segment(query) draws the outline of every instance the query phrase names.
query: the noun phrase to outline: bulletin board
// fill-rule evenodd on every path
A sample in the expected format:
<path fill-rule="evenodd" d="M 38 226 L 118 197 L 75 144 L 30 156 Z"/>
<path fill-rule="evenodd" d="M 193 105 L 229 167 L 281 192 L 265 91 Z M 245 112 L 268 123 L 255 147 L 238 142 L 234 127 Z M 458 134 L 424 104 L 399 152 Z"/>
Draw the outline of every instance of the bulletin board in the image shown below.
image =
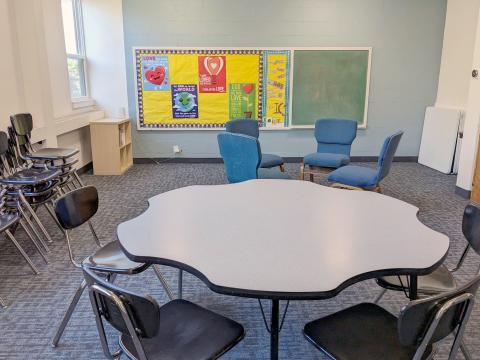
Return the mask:
<path fill-rule="evenodd" d="M 215 129 L 224 128 L 227 120 L 245 118 L 258 121 L 260 128 L 269 129 L 285 129 L 310 126 L 320 117 L 314 113 L 309 113 L 297 106 L 292 109 L 292 93 L 299 99 L 298 94 L 307 96 L 312 89 L 305 89 L 305 81 L 296 82 L 294 71 L 298 67 L 293 65 L 297 59 L 296 51 L 314 55 L 327 49 L 320 48 L 248 49 L 184 48 L 134 48 L 135 81 L 136 85 L 138 130 L 178 130 Z M 314 62 L 307 56 L 306 60 L 310 70 L 315 69 Z M 368 88 L 365 88 L 364 99 L 368 98 Z M 332 67 L 331 71 L 338 72 L 341 68 Z M 324 102 L 329 103 L 332 99 L 325 98 Z M 313 99 L 318 92 L 313 89 Z M 322 97 L 328 95 L 328 91 L 323 93 Z M 297 119 L 296 112 L 302 115 Z M 305 62 L 305 55 L 300 58 Z M 330 81 L 336 77 L 329 76 Z M 325 88 L 320 81 L 319 86 Z"/>

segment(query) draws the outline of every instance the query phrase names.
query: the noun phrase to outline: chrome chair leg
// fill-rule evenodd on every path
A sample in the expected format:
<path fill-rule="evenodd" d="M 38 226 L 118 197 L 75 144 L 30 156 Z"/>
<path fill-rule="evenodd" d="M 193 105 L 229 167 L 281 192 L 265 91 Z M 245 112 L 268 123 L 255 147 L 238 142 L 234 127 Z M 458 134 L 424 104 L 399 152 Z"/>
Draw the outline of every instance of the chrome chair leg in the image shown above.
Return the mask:
<path fill-rule="evenodd" d="M 178 299 L 182 299 L 183 297 L 183 270 L 179 270 L 178 279 Z"/>
<path fill-rule="evenodd" d="M 76 307 L 81 296 L 87 285 L 85 280 L 83 280 L 80 286 L 75 293 L 67 310 L 63 318 L 51 343 L 52 347 L 56 347 L 70 319 L 72 314 Z"/>
<path fill-rule="evenodd" d="M 21 191 L 18 192 L 19 196 L 22 202 L 30 213 L 47 240 L 48 243 L 52 243 L 52 240 L 50 236 L 38 217 L 36 213 L 35 213 L 25 197 Z"/>
<path fill-rule="evenodd" d="M 32 261 L 20 245 L 15 238 L 8 229 L 4 231 L 7 236 L 12 242 L 18 250 L 22 255 L 29 265 L 35 274 L 37 274 L 39 273 Z"/>
<path fill-rule="evenodd" d="M 374 304 L 378 304 L 378 303 L 386 292 L 388 290 L 386 289 L 382 289 L 382 290 L 376 297 L 373 302 Z"/>
<path fill-rule="evenodd" d="M 167 281 L 164 276 L 161 272 L 159 268 L 155 265 L 152 266 L 154 271 L 161 283 L 169 299 L 169 300 L 173 300 L 174 298 L 172 291 Z"/>
<path fill-rule="evenodd" d="M 88 224 L 90 229 L 96 243 L 100 248 L 102 246 L 98 237 L 90 220 L 89 219 Z"/>
<path fill-rule="evenodd" d="M 18 205 L 18 209 L 23 218 L 31 229 L 33 230 L 33 232 L 40 243 L 47 253 L 51 251 L 50 250 L 47 244 L 46 244 L 36 228 L 33 223 L 27 215 L 24 210 L 20 203 Z"/>
<path fill-rule="evenodd" d="M 460 348 L 464 356 L 465 360 L 473 360 L 472 356 L 470 352 L 466 346 L 463 340 L 462 340 L 460 344 Z"/>
<path fill-rule="evenodd" d="M 60 230 L 63 236 L 63 229 L 60 223 L 59 222 L 57 217 L 53 209 L 50 204 L 46 203 L 45 202 L 44 206 L 56 224 L 57 226 Z"/>
<path fill-rule="evenodd" d="M 36 241 L 34 236 L 27 227 L 23 220 L 20 220 L 19 222 L 21 227 L 23 228 L 27 235 L 35 246 L 46 264 L 50 263 L 48 261 L 48 260 L 43 252 L 41 248 Z"/>

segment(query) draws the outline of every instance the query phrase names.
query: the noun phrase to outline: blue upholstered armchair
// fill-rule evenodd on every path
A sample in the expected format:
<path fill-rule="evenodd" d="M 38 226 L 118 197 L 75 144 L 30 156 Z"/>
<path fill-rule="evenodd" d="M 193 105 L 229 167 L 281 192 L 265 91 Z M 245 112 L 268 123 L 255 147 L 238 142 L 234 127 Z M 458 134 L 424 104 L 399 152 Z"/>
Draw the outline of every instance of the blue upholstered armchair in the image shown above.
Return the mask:
<path fill-rule="evenodd" d="M 305 173 L 310 174 L 310 181 L 314 181 L 314 175 L 327 173 L 342 166 L 347 165 L 350 161 L 350 155 L 351 145 L 356 136 L 357 128 L 357 122 L 345 119 L 321 119 L 316 121 L 315 126 L 315 137 L 317 141 L 317 152 L 309 154 L 304 157 L 300 172 L 300 179 L 304 179 Z"/>
<path fill-rule="evenodd" d="M 217 135 L 220 152 L 223 159 L 227 178 L 230 183 L 235 183 L 253 179 L 290 179 L 288 174 L 281 172 L 276 169 L 265 169 L 259 168 L 261 157 L 261 150 L 259 142 L 257 138 L 247 135 L 231 133 L 226 132 Z"/>
<path fill-rule="evenodd" d="M 370 190 L 380 192 L 381 190 L 380 183 L 389 173 L 394 156 L 403 133 L 402 131 L 399 131 L 385 139 L 380 153 L 377 166 L 375 169 L 366 167 L 350 165 L 340 168 L 330 173 L 327 180 L 333 184 L 332 186 L 341 188 Z"/>
<path fill-rule="evenodd" d="M 259 129 L 258 122 L 254 120 L 250 119 L 234 119 L 236 120 L 231 120 L 226 123 L 226 132 L 241 134 L 248 135 L 259 139 Z M 268 168 L 279 167 L 282 172 L 284 171 L 284 162 L 283 158 L 277 155 L 271 154 L 262 154 L 261 157 L 260 168 Z"/>

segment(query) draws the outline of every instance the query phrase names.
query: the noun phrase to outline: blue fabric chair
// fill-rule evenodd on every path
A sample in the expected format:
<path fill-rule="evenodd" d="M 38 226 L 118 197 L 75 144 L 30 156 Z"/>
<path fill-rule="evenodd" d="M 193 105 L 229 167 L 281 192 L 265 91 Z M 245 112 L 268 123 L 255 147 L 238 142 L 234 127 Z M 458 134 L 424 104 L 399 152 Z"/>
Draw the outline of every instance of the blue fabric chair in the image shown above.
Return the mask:
<path fill-rule="evenodd" d="M 236 120 L 231 120 L 226 123 L 226 132 L 241 134 L 248 135 L 259 139 L 259 129 L 258 122 L 254 120 L 250 119 L 234 119 Z M 277 155 L 271 154 L 262 154 L 261 159 L 260 168 L 271 168 L 279 166 L 282 173 L 284 170 L 284 162 L 283 158 Z"/>
<path fill-rule="evenodd" d="M 379 184 L 389 173 L 394 156 L 403 133 L 401 130 L 390 136 L 385 140 L 380 153 L 376 169 L 350 165 L 342 167 L 330 173 L 327 179 L 329 182 L 333 182 L 338 187 L 342 187 L 342 185 L 347 185 L 347 187 L 359 188 L 367 190 L 372 190 L 380 192 Z"/>
<path fill-rule="evenodd" d="M 261 157 L 261 150 L 259 142 L 257 138 L 247 135 L 225 132 L 217 135 L 220 152 L 223 159 L 227 178 L 230 183 L 235 183 L 253 179 L 291 179 L 288 175 L 275 169 L 263 169 L 259 168 Z"/>
<path fill-rule="evenodd" d="M 356 136 L 357 128 L 357 122 L 353 120 L 341 119 L 321 119 L 316 121 L 315 126 L 315 137 L 317 141 L 317 152 L 309 154 L 304 157 L 300 176 L 303 181 L 305 172 L 310 173 L 310 180 L 313 181 L 313 175 L 321 173 L 329 172 L 342 166 L 347 165 L 350 161 L 350 155 L 351 145 Z M 307 165 L 309 169 L 304 169 Z"/>

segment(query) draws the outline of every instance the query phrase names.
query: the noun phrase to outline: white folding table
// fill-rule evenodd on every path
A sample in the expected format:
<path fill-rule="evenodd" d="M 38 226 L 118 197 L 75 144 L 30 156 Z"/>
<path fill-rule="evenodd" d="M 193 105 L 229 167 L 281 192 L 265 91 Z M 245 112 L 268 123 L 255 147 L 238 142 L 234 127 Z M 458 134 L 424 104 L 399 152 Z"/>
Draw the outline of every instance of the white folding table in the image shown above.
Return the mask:
<path fill-rule="evenodd" d="M 425 226 L 417 218 L 418 208 L 402 201 L 372 192 L 335 189 L 304 181 L 272 180 L 253 180 L 242 183 L 210 186 L 190 186 L 163 193 L 149 199 L 149 207 L 142 215 L 118 225 L 118 238 L 127 256 L 134 261 L 170 265 L 187 271 L 198 277 L 214 292 L 229 295 L 271 300 L 271 359 L 278 359 L 279 300 L 315 300 L 333 297 L 346 287 L 362 280 L 390 275 L 410 275 L 410 297 L 416 297 L 418 275 L 428 274 L 444 261 L 449 247 L 448 237 Z"/>

